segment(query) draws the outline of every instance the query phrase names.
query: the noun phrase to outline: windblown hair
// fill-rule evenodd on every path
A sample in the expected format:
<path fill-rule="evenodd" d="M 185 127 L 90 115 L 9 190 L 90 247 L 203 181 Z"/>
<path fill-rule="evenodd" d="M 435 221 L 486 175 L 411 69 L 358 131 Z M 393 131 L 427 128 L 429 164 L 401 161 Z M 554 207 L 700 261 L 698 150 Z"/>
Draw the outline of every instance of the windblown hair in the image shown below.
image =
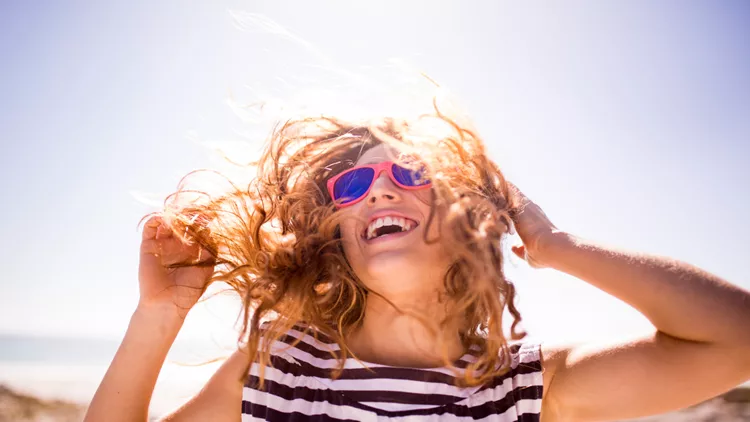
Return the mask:
<path fill-rule="evenodd" d="M 430 212 L 424 231 L 426 242 L 445 242 L 453 260 L 443 280 L 445 303 L 450 303 L 448 317 L 437 324 L 421 317 L 421 321 L 441 342 L 449 327 L 460 327 L 458 333 L 465 348 L 478 351 L 476 360 L 457 379 L 457 385 L 476 386 L 510 370 L 510 354 L 502 323 L 505 306 L 512 316 L 511 339 L 520 339 L 525 335 L 516 327 L 522 318 L 514 305 L 515 287 L 504 275 L 501 244 L 519 204 L 497 165 L 487 158 L 482 140 L 471 130 L 444 115 L 435 107 L 435 112 L 408 121 L 388 118 L 356 124 L 329 117 L 314 117 L 289 120 L 275 127 L 259 160 L 251 165 L 258 172 L 250 184 L 213 198 L 206 193 L 202 201 L 169 209 L 174 232 L 186 234 L 211 252 L 215 259 L 207 263 L 180 262 L 171 266 L 216 265 L 210 282 L 225 282 L 243 298 L 241 344 L 246 344 L 251 362 L 259 361 L 261 384 L 264 368 L 270 361 L 271 345 L 294 325 L 312 326 L 339 345 L 341 351 L 331 352 L 340 361 L 332 376 L 339 376 L 346 360 L 352 353 L 347 346 L 347 336 L 362 323 L 368 295 L 374 294 L 359 280 L 344 255 L 339 228 L 342 213 L 337 213 L 325 185 L 329 178 L 354 165 L 363 152 L 385 142 L 403 153 L 396 159 L 406 167 L 418 156 L 432 182 Z M 443 220 L 439 239 L 427 239 L 429 226 Z M 445 366 L 459 373 L 443 349 Z"/>

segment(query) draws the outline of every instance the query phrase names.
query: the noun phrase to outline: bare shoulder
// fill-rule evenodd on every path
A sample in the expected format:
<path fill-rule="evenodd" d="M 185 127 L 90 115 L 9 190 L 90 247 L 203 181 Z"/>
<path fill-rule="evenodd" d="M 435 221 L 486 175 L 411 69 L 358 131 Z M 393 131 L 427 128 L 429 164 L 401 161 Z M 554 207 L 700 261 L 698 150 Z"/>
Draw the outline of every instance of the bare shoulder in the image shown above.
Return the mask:
<path fill-rule="evenodd" d="M 600 339 L 579 344 L 542 346 L 544 384 L 542 418 L 544 422 L 563 420 L 588 421 L 630 419 L 663 413 L 691 406 L 728 390 L 746 380 L 750 374 L 750 368 L 747 349 L 731 345 L 683 340 L 656 330 L 650 332 L 619 338 Z"/>
<path fill-rule="evenodd" d="M 560 408 L 559 404 L 554 402 L 549 394 L 551 384 L 557 371 L 564 366 L 570 351 L 576 346 L 571 343 L 542 343 L 541 348 L 541 357 L 543 372 L 543 396 L 541 418 L 542 422 L 551 422 L 561 420 Z"/>
<path fill-rule="evenodd" d="M 221 365 L 199 393 L 175 411 L 160 420 L 165 421 L 201 421 L 205 420 L 220 421 L 241 421 L 241 411 L 242 391 L 249 367 L 249 358 L 247 352 L 239 348 Z"/>

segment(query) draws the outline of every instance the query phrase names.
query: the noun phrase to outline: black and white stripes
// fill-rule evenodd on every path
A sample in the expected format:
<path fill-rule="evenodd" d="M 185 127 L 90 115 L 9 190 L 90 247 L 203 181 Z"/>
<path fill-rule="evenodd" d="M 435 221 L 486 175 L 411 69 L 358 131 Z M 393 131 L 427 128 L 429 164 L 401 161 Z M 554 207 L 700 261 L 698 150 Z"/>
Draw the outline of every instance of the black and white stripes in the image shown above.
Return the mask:
<path fill-rule="evenodd" d="M 541 408 L 543 377 L 538 344 L 515 344 L 511 346 L 512 357 L 511 370 L 482 387 L 461 388 L 454 386 L 454 374 L 448 368 L 405 368 L 366 363 L 366 366 L 352 358 L 346 360 L 343 373 L 334 381 L 329 372 L 336 367 L 337 361 L 328 351 L 338 351 L 338 345 L 325 339 L 318 340 L 302 332 L 302 327 L 296 326 L 272 347 L 271 366 L 265 368 L 265 387 L 260 391 L 258 363 L 252 365 L 243 391 L 242 421 L 370 421 L 392 420 L 422 422 L 447 420 L 526 421 L 539 421 Z M 457 366 L 471 362 L 476 357 L 469 353 L 462 357 Z M 288 346 L 295 339 L 301 340 L 295 347 Z"/>

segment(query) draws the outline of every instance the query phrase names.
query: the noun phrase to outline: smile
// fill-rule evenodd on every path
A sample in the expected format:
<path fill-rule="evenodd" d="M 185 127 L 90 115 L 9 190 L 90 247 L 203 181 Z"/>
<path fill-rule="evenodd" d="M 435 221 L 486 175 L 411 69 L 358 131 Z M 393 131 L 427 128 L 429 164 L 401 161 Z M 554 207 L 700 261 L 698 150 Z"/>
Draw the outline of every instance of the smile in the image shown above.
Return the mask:
<path fill-rule="evenodd" d="M 369 241 L 370 240 L 382 237 L 391 237 L 395 234 L 405 233 L 411 231 L 418 226 L 417 222 L 408 218 L 397 216 L 385 216 L 373 220 L 368 226 L 363 234 L 364 239 Z"/>

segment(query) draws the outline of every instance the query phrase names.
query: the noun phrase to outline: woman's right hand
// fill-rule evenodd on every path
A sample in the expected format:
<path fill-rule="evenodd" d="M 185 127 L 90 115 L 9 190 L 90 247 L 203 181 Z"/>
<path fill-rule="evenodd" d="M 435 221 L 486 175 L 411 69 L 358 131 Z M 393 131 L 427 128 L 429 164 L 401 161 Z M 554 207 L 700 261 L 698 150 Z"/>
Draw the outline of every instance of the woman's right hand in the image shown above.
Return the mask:
<path fill-rule="evenodd" d="M 144 224 L 140 251 L 139 280 L 140 294 L 139 307 L 172 309 L 183 319 L 199 299 L 205 290 L 214 269 L 211 265 L 168 268 L 171 264 L 192 262 L 196 263 L 213 261 L 213 256 L 196 242 L 192 241 L 187 244 L 178 237 L 173 235 L 172 231 L 161 216 L 153 216 Z"/>

